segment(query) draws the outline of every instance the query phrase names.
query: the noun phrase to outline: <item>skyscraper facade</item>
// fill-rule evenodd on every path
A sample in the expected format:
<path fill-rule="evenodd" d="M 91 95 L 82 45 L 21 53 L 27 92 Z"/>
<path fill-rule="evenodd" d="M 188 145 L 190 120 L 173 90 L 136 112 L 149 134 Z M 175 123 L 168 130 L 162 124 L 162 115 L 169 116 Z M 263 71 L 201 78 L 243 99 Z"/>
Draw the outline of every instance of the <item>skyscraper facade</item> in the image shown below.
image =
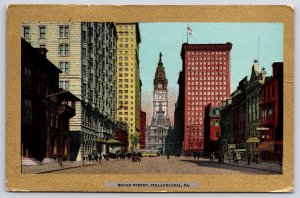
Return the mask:
<path fill-rule="evenodd" d="M 115 117 L 115 108 L 116 58 L 116 29 L 114 23 L 94 22 L 26 22 L 22 24 L 22 37 L 34 47 L 47 48 L 48 52 L 47 55 L 48 59 L 62 71 L 59 77 L 59 87 L 69 91 L 79 98 L 82 101 L 76 103 L 76 114 L 70 121 L 70 160 L 81 160 L 88 157 L 89 154 L 95 150 L 99 152 L 105 152 L 105 144 L 97 145 L 97 140 L 101 139 L 105 136 L 112 136 Z"/>
<path fill-rule="evenodd" d="M 180 82 L 179 86 L 184 88 L 184 136 L 183 149 L 185 154 L 190 154 L 193 152 L 203 152 L 204 144 L 204 114 L 205 106 L 210 103 L 211 105 L 216 107 L 220 106 L 220 101 L 225 99 L 230 93 L 230 51 L 232 47 L 232 43 L 220 44 L 189 44 L 185 43 L 182 45 L 181 56 L 183 63 L 182 68 L 183 78 Z"/>
<path fill-rule="evenodd" d="M 137 23 L 117 23 L 116 25 L 118 38 L 117 45 L 117 75 L 116 77 L 117 81 L 116 85 L 117 113 L 117 120 L 126 122 L 128 125 L 128 140 L 129 144 L 128 146 L 129 150 L 139 147 L 140 120 L 141 102 L 141 85 L 139 63 L 139 44 L 141 41 L 140 36 L 139 27 Z"/>

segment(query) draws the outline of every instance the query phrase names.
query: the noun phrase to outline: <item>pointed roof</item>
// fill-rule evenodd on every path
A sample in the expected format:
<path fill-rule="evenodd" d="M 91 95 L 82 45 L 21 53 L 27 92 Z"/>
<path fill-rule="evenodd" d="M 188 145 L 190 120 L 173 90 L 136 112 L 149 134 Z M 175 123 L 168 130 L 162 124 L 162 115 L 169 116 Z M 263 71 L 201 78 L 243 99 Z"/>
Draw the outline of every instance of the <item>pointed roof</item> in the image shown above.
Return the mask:
<path fill-rule="evenodd" d="M 165 69 L 162 62 L 162 53 L 160 53 L 159 57 L 159 61 L 156 69 L 154 81 L 154 85 L 158 84 L 158 83 L 166 85 L 163 87 L 167 87 L 168 81 L 166 78 Z"/>

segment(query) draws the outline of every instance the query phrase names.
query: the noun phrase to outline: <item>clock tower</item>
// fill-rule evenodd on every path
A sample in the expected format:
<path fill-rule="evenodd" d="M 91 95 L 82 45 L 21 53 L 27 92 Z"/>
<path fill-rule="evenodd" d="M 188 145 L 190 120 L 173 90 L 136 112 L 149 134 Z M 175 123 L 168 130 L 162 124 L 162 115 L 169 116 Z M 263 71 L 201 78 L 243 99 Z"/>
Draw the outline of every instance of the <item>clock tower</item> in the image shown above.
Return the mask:
<path fill-rule="evenodd" d="M 164 112 L 164 114 L 167 118 L 168 116 L 168 88 L 167 90 L 168 80 L 166 79 L 165 70 L 165 69 L 162 62 L 162 54 L 160 53 L 159 57 L 159 61 L 156 70 L 155 77 L 153 83 L 154 83 L 153 98 L 153 116 L 151 117 L 156 117 L 157 115 L 157 111 L 159 110 L 159 106 L 162 105 L 162 109 Z"/>
<path fill-rule="evenodd" d="M 168 82 L 166 78 L 165 70 L 162 61 L 162 55 L 160 52 L 159 61 L 156 69 L 154 81 L 153 100 L 153 111 L 150 126 L 146 128 L 145 143 L 145 149 L 151 149 L 158 150 L 162 154 L 169 154 L 173 153 L 173 149 L 174 145 L 171 139 L 172 133 L 172 129 L 170 119 L 168 115 L 168 90 L 167 88 Z"/>

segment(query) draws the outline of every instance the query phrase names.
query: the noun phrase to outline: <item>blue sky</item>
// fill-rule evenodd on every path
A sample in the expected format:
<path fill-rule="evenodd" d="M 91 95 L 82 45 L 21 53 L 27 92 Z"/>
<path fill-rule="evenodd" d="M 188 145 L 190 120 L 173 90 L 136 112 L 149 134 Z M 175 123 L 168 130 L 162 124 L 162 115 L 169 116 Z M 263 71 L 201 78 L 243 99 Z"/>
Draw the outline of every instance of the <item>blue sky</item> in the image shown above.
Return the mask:
<path fill-rule="evenodd" d="M 180 56 L 181 44 L 187 41 L 186 29 L 188 24 L 193 31 L 194 37 L 189 36 L 189 43 L 222 43 L 231 42 L 233 45 L 231 52 L 231 93 L 235 90 L 240 80 L 245 76 L 250 76 L 253 60 L 258 58 L 258 37 L 259 39 L 259 55 L 260 69 L 265 66 L 268 76 L 272 74 L 272 63 L 278 61 L 283 61 L 283 23 L 171 23 L 167 23 L 139 23 L 140 28 L 141 40 L 139 53 L 140 65 L 140 75 L 143 83 L 142 90 L 142 109 L 148 109 L 152 103 L 153 81 L 154 76 L 159 57 L 159 52 L 162 52 L 162 58 L 169 83 L 168 87 L 170 91 L 169 113 L 173 114 L 173 107 L 177 97 L 178 91 L 178 84 L 177 86 L 178 75 L 182 67 L 182 61 Z M 149 111 L 147 117 L 152 115 Z"/>

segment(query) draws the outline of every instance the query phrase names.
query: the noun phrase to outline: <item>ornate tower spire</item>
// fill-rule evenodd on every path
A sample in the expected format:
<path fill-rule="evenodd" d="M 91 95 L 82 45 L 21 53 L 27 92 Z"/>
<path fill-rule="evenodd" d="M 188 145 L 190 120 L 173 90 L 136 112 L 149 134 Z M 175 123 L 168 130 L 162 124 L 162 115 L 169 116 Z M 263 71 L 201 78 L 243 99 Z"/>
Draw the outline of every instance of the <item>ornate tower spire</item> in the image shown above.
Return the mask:
<path fill-rule="evenodd" d="M 162 53 L 160 52 L 159 56 L 159 60 L 156 70 L 154 81 L 154 90 L 167 90 L 167 86 L 168 82 L 166 78 L 165 71 L 164 66 L 163 68 L 162 57 Z"/>

